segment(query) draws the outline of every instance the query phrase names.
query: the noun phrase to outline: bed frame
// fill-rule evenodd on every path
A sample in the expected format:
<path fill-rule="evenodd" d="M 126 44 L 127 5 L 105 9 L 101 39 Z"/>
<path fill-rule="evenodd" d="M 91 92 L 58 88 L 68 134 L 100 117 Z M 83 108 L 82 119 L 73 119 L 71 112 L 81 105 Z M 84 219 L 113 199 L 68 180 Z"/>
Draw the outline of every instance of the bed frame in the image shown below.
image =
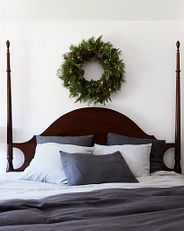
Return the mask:
<path fill-rule="evenodd" d="M 93 134 L 95 137 L 94 142 L 101 144 L 106 144 L 106 137 L 108 132 L 111 132 L 139 138 L 147 138 L 156 139 L 154 136 L 146 134 L 136 123 L 126 116 L 116 111 L 107 108 L 95 107 L 83 107 L 85 108 L 80 108 L 63 115 L 51 124 L 41 135 L 47 136 L 51 135 L 60 136 L 82 135 L 86 135 Z M 7 171 L 14 171 L 13 162 L 13 147 L 18 148 L 24 152 L 25 158 L 24 164 L 18 169 L 15 171 L 22 171 L 27 167 L 34 156 L 36 145 L 36 138 L 35 136 L 27 142 L 21 143 L 13 143 L 12 128 L 12 117 L 11 82 L 10 55 L 9 46 L 10 48 L 10 42 L 8 41 L 6 42 L 7 48 L 7 158 L 8 162 L 7 167 Z M 180 108 L 180 43 L 178 40 L 176 44 L 177 49 L 176 54 L 176 105 L 175 128 L 175 143 L 166 143 L 166 149 L 165 151 L 171 148 L 174 148 L 175 162 L 174 169 L 170 169 L 164 164 L 162 155 L 162 162 L 165 170 L 173 170 L 181 174 L 181 164 L 180 166 L 181 151 Z"/>

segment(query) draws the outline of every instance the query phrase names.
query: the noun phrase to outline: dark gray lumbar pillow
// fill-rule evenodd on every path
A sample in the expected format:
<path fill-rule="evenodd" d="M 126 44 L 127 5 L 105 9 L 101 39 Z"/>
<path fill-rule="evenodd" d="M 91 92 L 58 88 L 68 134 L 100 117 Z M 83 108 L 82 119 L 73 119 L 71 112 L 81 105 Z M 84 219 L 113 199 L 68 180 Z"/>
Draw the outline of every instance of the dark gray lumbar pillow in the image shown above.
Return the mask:
<path fill-rule="evenodd" d="M 138 182 L 132 173 L 124 159 L 119 151 L 112 154 L 104 155 L 93 155 L 89 154 L 77 153 L 73 154 L 60 151 L 61 159 L 64 170 L 68 181 L 68 185 L 76 185 L 95 184 L 99 183 L 120 182 L 129 182 L 134 183 Z"/>
<path fill-rule="evenodd" d="M 92 141 L 94 137 L 94 135 L 75 136 L 46 136 L 38 135 L 37 134 L 36 139 L 37 144 L 47 143 L 51 143 L 68 144 L 78 145 L 83 146 L 90 146 L 92 145 Z"/>
<path fill-rule="evenodd" d="M 131 137 L 118 134 L 114 133 L 108 133 L 107 138 L 107 144 L 110 145 L 114 145 L 133 144 L 145 144 L 152 143 L 152 146 L 150 156 L 150 172 L 154 172 L 156 171 L 163 170 L 163 165 L 162 158 L 165 148 L 165 140 L 148 139 Z"/>

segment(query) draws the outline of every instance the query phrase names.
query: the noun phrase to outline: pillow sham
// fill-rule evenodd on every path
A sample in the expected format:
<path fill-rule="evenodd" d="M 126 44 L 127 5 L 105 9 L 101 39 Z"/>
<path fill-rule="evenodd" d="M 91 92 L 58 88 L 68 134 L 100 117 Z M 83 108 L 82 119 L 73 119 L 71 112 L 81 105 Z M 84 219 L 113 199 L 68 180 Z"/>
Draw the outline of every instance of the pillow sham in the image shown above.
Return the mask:
<path fill-rule="evenodd" d="M 66 144 L 70 144 L 84 146 L 90 146 L 92 145 L 92 141 L 94 137 L 94 135 L 75 136 L 46 136 L 38 135 L 37 134 L 36 139 L 37 144 L 48 143 L 53 143 Z"/>
<path fill-rule="evenodd" d="M 74 145 L 65 144 L 51 143 L 46 143 L 44 144 L 39 144 L 37 145 L 35 155 L 29 166 L 24 170 L 23 175 L 21 179 L 24 180 L 29 180 L 46 182 L 58 184 L 66 183 L 66 176 L 61 164 L 60 155 L 59 151 L 61 150 L 66 152 L 73 153 L 79 152 L 88 153 L 92 153 L 93 148 L 91 147 L 80 146 Z"/>
<path fill-rule="evenodd" d="M 120 152 L 116 152 L 112 154 L 106 155 L 98 156 L 87 154 L 80 153 L 72 154 L 60 151 L 61 157 L 61 161 L 68 181 L 68 185 L 77 185 L 96 184 L 100 183 L 119 182 L 127 182 L 134 183 L 138 182 L 133 175 L 125 161 Z"/>
<path fill-rule="evenodd" d="M 165 140 L 146 139 L 131 137 L 126 136 L 114 133 L 108 133 L 107 138 L 107 144 L 109 145 L 113 145 L 132 144 L 145 144 L 152 143 L 152 146 L 150 156 L 150 171 L 151 173 L 156 171 L 163 170 L 163 167 L 162 156 L 164 152 L 165 148 Z"/>
<path fill-rule="evenodd" d="M 150 165 L 149 161 L 151 148 L 151 144 L 135 145 L 103 145 L 95 144 L 93 154 L 98 155 L 110 154 L 110 153 L 118 151 L 120 152 L 128 165 L 131 171 L 135 177 L 148 176 L 150 171 Z"/>

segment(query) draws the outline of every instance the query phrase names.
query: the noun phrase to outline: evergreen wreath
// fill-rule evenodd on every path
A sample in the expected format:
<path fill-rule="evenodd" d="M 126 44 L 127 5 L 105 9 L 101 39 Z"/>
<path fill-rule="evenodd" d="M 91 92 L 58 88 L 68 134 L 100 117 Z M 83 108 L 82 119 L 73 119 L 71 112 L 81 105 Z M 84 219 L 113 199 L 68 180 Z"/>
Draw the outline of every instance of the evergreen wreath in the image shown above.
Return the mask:
<path fill-rule="evenodd" d="M 113 45 L 109 42 L 104 42 L 101 40 L 102 36 L 96 39 L 93 37 L 87 40 L 83 40 L 78 46 L 71 45 L 70 52 L 64 54 L 64 62 L 58 70 L 57 74 L 59 78 L 63 80 L 63 85 L 70 90 L 70 97 L 77 97 L 76 101 L 92 103 L 96 104 L 98 103 L 105 104 L 110 98 L 111 94 L 116 92 L 121 89 L 122 84 L 125 80 L 125 65 L 119 57 L 121 51 L 113 47 Z M 84 77 L 83 63 L 93 60 L 98 62 L 102 67 L 104 71 L 100 79 L 96 81 L 92 79 L 88 81 Z"/>

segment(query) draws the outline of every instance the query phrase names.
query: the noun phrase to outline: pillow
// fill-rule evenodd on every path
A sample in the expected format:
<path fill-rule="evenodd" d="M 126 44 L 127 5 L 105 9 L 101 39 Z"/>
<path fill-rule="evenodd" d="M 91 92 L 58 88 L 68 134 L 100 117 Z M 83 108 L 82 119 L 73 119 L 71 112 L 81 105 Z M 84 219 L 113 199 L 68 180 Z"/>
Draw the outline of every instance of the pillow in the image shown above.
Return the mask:
<path fill-rule="evenodd" d="M 148 176 L 150 171 L 150 165 L 149 161 L 151 148 L 151 144 L 135 145 L 111 145 L 111 146 L 95 144 L 93 154 L 98 155 L 110 154 L 110 153 L 118 151 L 121 153 L 129 167 L 131 171 L 134 175 L 135 177 Z"/>
<path fill-rule="evenodd" d="M 46 143 L 44 144 L 39 144 L 37 145 L 35 155 L 29 166 L 25 169 L 23 175 L 21 179 L 25 180 L 29 180 L 46 182 L 53 183 L 57 184 L 66 183 L 66 176 L 62 167 L 59 150 L 65 151 L 71 153 L 81 152 L 86 153 L 92 153 L 93 148 L 91 147 L 80 146 L 74 145 L 64 144 L 50 143 Z"/>
<path fill-rule="evenodd" d="M 113 133 L 108 133 L 107 138 L 107 144 L 110 145 L 129 144 L 143 144 L 152 143 L 152 147 L 150 155 L 150 172 L 154 172 L 156 171 L 163 170 L 162 157 L 163 154 L 165 149 L 165 140 L 146 139 L 130 137 Z"/>
<path fill-rule="evenodd" d="M 70 144 L 84 146 L 90 146 L 92 145 L 92 141 L 94 137 L 93 135 L 77 136 L 44 136 L 38 135 L 37 134 L 36 139 L 37 144 L 48 143 L 55 143 L 66 144 Z"/>
<path fill-rule="evenodd" d="M 87 154 L 78 153 L 74 154 L 70 154 L 65 152 L 60 151 L 61 155 L 61 161 L 68 181 L 68 185 L 79 185 L 103 183 L 114 182 L 129 182 L 133 183 L 138 182 L 131 172 L 128 166 L 119 151 L 112 154 L 106 155 L 98 156 Z"/>

